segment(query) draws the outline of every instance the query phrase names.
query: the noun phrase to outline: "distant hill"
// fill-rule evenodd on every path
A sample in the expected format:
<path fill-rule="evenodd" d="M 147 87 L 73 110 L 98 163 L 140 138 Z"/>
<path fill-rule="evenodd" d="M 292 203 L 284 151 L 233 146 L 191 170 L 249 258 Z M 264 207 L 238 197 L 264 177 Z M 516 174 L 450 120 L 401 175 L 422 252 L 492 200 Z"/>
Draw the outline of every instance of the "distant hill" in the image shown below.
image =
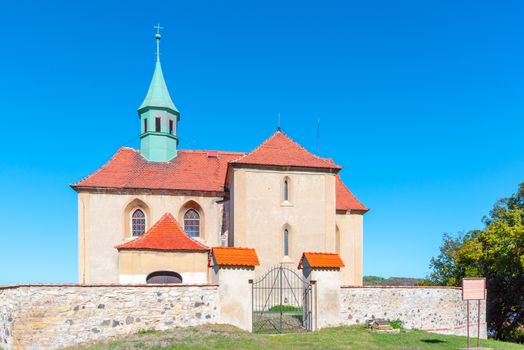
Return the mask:
<path fill-rule="evenodd" d="M 375 286 L 379 285 L 390 286 L 414 286 L 423 283 L 424 279 L 415 278 L 399 277 L 393 277 L 385 278 L 377 276 L 363 276 L 363 284 L 369 286 Z"/>

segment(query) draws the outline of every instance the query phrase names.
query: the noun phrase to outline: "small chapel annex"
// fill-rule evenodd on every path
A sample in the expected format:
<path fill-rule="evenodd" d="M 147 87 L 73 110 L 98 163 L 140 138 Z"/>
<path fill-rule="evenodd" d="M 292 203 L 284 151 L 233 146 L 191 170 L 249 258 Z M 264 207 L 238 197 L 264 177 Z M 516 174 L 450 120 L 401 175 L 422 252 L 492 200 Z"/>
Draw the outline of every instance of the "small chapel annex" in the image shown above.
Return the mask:
<path fill-rule="evenodd" d="M 136 284 L 166 282 L 193 283 L 210 283 L 209 254 L 212 247 L 238 247 L 255 248 L 260 264 L 257 275 L 278 264 L 297 266 L 304 252 L 331 252 L 339 254 L 344 264 L 340 272 L 342 285 L 362 285 L 363 233 L 363 216 L 368 210 L 343 183 L 339 173 L 342 168 L 331 160 L 312 154 L 279 129 L 250 152 L 228 152 L 212 150 L 186 150 L 178 148 L 178 124 L 180 114 L 171 97 L 164 79 L 158 52 L 160 36 L 156 33 L 157 57 L 153 77 L 146 96 L 138 110 L 140 122 L 140 150 L 122 146 L 108 162 L 88 176 L 70 186 L 78 193 L 78 231 L 79 283 L 123 283 Z"/>

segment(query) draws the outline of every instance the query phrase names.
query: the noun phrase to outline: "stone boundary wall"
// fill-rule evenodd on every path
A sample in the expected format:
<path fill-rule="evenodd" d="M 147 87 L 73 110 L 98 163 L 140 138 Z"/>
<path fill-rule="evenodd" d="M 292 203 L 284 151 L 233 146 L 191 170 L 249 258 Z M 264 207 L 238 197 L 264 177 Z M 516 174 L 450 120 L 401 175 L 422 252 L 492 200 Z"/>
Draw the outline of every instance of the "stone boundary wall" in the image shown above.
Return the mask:
<path fill-rule="evenodd" d="M 17 286 L 0 287 L 0 348 L 5 350 L 18 349 L 54 349 L 80 343 L 96 341 L 149 329 L 163 330 L 175 327 L 194 326 L 209 323 L 219 323 L 220 309 L 218 286 L 213 285 L 20 285 Z"/>
<path fill-rule="evenodd" d="M 406 287 L 384 286 L 366 286 L 362 287 L 344 286 L 341 290 L 340 300 L 342 324 L 347 325 L 363 324 L 374 318 L 379 318 L 393 320 L 400 319 L 406 329 L 419 329 L 440 334 L 467 335 L 466 301 L 462 301 L 462 293 L 461 288 L 451 287 Z M 477 301 L 470 301 L 470 335 L 476 337 L 477 333 Z M 487 338 L 486 315 L 486 302 L 481 301 L 481 325 L 480 334 L 483 339 Z"/>

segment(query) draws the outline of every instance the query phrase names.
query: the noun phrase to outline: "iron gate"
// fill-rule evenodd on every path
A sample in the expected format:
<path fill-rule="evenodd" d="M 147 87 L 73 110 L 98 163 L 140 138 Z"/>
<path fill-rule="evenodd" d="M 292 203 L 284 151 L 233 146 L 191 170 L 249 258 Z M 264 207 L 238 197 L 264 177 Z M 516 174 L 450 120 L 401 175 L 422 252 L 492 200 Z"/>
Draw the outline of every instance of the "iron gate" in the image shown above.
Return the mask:
<path fill-rule="evenodd" d="M 312 323 L 313 319 L 313 291 L 312 284 L 302 277 L 298 272 L 281 265 L 272 268 L 258 279 L 252 282 L 253 332 L 258 333 L 278 333 L 304 331 L 309 331 L 313 329 Z"/>

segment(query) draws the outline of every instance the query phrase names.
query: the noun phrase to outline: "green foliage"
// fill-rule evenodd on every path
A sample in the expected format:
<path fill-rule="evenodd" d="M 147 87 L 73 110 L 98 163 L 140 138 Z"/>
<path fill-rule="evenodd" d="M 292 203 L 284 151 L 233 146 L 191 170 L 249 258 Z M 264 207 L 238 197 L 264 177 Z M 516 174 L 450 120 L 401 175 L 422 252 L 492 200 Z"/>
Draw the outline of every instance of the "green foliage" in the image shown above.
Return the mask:
<path fill-rule="evenodd" d="M 403 329 L 403 322 L 401 320 L 397 319 L 395 320 L 391 320 L 389 321 L 390 325 L 393 329 Z"/>
<path fill-rule="evenodd" d="M 519 186 L 518 192 L 510 197 L 499 200 L 487 216 L 482 219 L 485 225 L 484 230 L 476 230 L 454 237 L 445 233 L 439 255 L 431 260 L 430 267 L 432 271 L 429 279 L 433 283 L 441 285 L 460 286 L 462 277 L 472 277 L 483 276 L 487 278 L 488 297 L 487 312 L 489 329 L 494 333 L 496 338 L 500 339 L 524 342 L 522 331 L 524 327 L 524 183 Z"/>
<path fill-rule="evenodd" d="M 146 335 L 158 333 L 158 331 L 153 329 L 141 329 L 136 333 L 139 335 Z"/>
<path fill-rule="evenodd" d="M 364 276 L 363 281 L 364 285 L 373 286 L 413 286 L 418 284 L 418 283 L 423 280 L 415 278 L 399 277 L 395 277 L 385 278 L 377 276 Z"/>
<path fill-rule="evenodd" d="M 301 311 L 301 308 L 295 306 L 289 305 L 282 305 L 282 311 L 285 312 L 292 312 Z M 267 310 L 270 312 L 280 312 L 280 305 L 276 305 Z"/>

